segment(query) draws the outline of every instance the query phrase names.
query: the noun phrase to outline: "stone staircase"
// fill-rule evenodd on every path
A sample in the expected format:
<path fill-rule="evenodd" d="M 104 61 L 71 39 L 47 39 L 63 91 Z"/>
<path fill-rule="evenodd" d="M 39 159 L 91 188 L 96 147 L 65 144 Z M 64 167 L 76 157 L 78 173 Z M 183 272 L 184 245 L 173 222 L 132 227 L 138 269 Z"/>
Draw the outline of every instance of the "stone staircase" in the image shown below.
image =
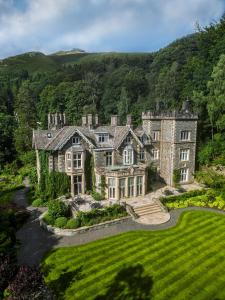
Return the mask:
<path fill-rule="evenodd" d="M 161 205 L 157 202 L 152 203 L 146 204 L 141 206 L 133 207 L 133 209 L 136 215 L 138 215 L 140 217 L 157 213 L 165 212 L 165 211 Z"/>

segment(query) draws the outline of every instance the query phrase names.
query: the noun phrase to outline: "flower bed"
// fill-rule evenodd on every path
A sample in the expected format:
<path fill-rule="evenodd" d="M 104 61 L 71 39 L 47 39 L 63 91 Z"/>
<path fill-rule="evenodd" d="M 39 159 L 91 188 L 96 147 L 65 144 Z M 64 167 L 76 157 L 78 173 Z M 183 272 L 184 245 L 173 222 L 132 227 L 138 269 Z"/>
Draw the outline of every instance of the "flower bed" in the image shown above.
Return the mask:
<path fill-rule="evenodd" d="M 163 197 L 160 199 L 165 206 L 170 209 L 181 208 L 183 208 L 193 206 L 205 207 L 216 208 L 220 209 L 225 210 L 225 198 L 222 192 L 221 191 L 217 191 L 213 189 L 209 189 L 207 190 L 203 189 L 201 190 L 197 190 L 188 192 L 181 195 L 175 196 Z"/>

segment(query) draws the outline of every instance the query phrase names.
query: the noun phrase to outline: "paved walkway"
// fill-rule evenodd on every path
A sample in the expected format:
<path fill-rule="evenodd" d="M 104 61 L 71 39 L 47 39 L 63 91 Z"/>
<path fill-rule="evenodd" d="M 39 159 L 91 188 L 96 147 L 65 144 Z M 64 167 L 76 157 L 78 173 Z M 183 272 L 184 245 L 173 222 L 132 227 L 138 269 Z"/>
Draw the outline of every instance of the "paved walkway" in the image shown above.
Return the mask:
<path fill-rule="evenodd" d="M 43 211 L 43 209 L 39 209 L 29 206 L 26 200 L 26 194 L 29 188 L 25 188 L 16 192 L 14 198 L 14 202 L 18 205 L 26 207 L 31 212 L 31 216 L 25 224 L 20 229 L 17 233 L 17 238 L 20 242 L 20 248 L 18 254 L 18 260 L 19 264 L 36 265 L 40 263 L 45 253 L 54 248 L 75 245 L 80 245 L 106 237 L 115 235 L 129 231 L 138 230 L 160 230 L 169 228 L 175 226 L 179 217 L 183 211 L 194 210 L 203 210 L 217 212 L 225 215 L 225 212 L 214 209 L 206 208 L 200 208 L 196 207 L 173 210 L 171 212 L 171 217 L 168 222 L 158 225 L 145 225 L 136 223 L 132 220 L 128 220 L 121 224 L 115 224 L 109 227 L 90 232 L 88 232 L 69 237 L 64 237 L 56 236 L 46 231 L 40 227 L 38 217 Z"/>

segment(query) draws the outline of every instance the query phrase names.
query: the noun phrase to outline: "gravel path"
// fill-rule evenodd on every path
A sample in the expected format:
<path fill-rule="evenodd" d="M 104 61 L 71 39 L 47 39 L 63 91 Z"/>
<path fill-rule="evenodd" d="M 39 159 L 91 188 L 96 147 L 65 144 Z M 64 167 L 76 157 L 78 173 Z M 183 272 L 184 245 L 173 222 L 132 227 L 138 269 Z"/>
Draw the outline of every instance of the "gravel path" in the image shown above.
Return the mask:
<path fill-rule="evenodd" d="M 166 229 L 175 226 L 182 212 L 192 210 L 196 211 L 201 210 L 217 212 L 225 215 L 225 211 L 221 211 L 216 209 L 196 207 L 190 208 L 177 209 L 170 212 L 171 216 L 170 220 L 164 224 L 156 225 L 145 225 L 137 223 L 132 220 L 128 220 L 121 224 L 115 224 L 105 228 L 90 232 L 88 232 L 69 237 L 56 236 L 46 231 L 40 227 L 38 218 L 45 209 L 34 208 L 28 205 L 26 198 L 26 194 L 29 188 L 27 187 L 16 192 L 14 197 L 14 201 L 17 205 L 27 207 L 25 208 L 31 212 L 31 215 L 27 222 L 17 231 L 17 238 L 21 244 L 18 254 L 18 260 L 19 264 L 38 265 L 41 261 L 46 252 L 54 248 L 66 246 L 79 245 L 107 237 L 134 230 L 153 230 L 151 231 Z"/>

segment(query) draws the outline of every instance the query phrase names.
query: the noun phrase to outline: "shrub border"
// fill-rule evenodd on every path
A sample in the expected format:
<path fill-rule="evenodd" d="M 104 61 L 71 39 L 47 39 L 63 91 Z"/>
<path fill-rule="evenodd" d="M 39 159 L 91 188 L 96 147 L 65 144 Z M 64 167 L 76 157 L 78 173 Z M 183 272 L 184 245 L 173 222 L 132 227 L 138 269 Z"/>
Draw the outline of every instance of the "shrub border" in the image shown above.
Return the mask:
<path fill-rule="evenodd" d="M 51 225 L 49 225 L 44 221 L 44 217 L 47 213 L 49 211 L 45 211 L 44 213 L 39 216 L 39 218 L 40 226 L 47 230 L 47 231 L 56 234 L 54 235 L 65 236 L 72 236 L 77 234 L 81 234 L 89 231 L 93 231 L 106 227 L 108 227 L 115 224 L 119 224 L 124 222 L 128 220 L 132 220 L 132 216 L 128 216 L 112 220 L 89 226 L 80 227 L 76 229 L 63 229 L 57 228 Z"/>

